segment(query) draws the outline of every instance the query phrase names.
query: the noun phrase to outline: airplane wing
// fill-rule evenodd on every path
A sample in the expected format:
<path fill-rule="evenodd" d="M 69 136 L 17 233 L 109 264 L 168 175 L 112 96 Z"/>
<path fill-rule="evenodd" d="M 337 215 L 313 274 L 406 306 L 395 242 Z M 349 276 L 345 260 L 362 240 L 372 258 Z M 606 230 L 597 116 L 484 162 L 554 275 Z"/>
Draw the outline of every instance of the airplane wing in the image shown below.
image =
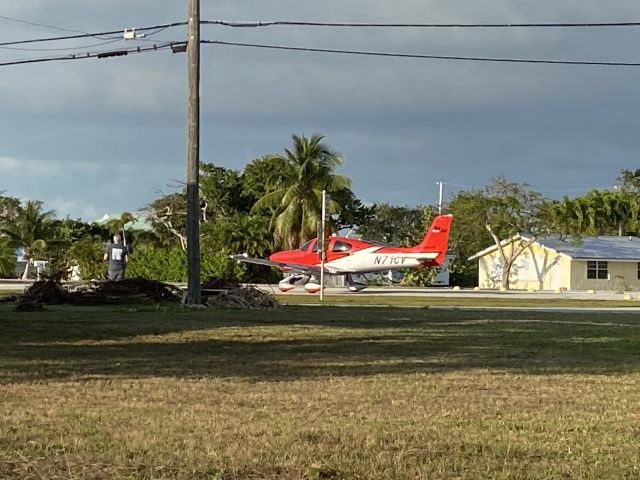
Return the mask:
<path fill-rule="evenodd" d="M 240 255 L 231 255 L 230 258 L 239 261 L 268 266 L 276 267 L 286 271 L 297 272 L 314 275 L 320 273 L 321 270 L 320 265 L 310 265 L 286 262 L 280 262 L 272 261 L 267 259 L 250 257 L 246 255 L 242 254 Z M 339 271 L 333 268 L 329 268 L 325 267 L 324 272 L 331 274 L 350 273 L 350 271 Z"/>
<path fill-rule="evenodd" d="M 275 262 L 271 260 L 267 260 L 266 258 L 256 258 L 245 255 L 231 255 L 231 258 L 240 262 L 253 263 L 257 265 L 265 265 L 269 267 L 276 267 L 282 270 L 304 273 L 307 273 L 313 275 L 320 272 L 320 265 L 306 265 L 299 263 L 279 262 Z M 329 270 L 325 269 L 325 273 Z"/>

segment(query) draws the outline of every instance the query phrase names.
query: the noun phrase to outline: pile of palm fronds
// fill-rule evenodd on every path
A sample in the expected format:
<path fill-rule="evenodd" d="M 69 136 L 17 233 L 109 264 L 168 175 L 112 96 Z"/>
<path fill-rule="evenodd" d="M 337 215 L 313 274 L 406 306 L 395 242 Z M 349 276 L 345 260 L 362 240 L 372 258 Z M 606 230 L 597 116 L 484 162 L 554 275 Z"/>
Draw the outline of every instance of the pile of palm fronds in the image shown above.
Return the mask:
<path fill-rule="evenodd" d="M 248 286 L 233 288 L 215 295 L 210 295 L 206 297 L 206 304 L 212 306 L 218 306 L 231 308 L 250 309 L 261 309 L 270 310 L 279 307 L 279 303 L 272 294 L 261 290 L 253 286 Z"/>
<path fill-rule="evenodd" d="M 52 279 L 34 282 L 18 300 L 34 300 L 46 304 L 97 305 L 104 304 L 112 304 L 163 300 L 174 301 L 180 300 L 181 288 L 161 282 L 137 278 L 114 282 L 93 281 L 88 283 L 72 284 L 63 284 Z"/>
<path fill-rule="evenodd" d="M 51 278 L 46 280 L 37 281 L 27 288 L 23 294 L 14 299 L 19 310 L 26 311 L 34 311 L 41 310 L 43 304 L 54 305 L 59 304 L 82 305 L 101 305 L 157 301 L 179 301 L 185 292 L 179 287 L 161 282 L 136 278 L 116 282 L 98 281 L 71 283 L 63 283 L 56 279 Z M 231 282 L 225 279 L 211 279 L 202 284 L 203 294 L 203 303 L 210 306 L 251 309 L 273 309 L 279 306 L 273 295 L 252 286 L 241 286 L 236 282 Z"/>

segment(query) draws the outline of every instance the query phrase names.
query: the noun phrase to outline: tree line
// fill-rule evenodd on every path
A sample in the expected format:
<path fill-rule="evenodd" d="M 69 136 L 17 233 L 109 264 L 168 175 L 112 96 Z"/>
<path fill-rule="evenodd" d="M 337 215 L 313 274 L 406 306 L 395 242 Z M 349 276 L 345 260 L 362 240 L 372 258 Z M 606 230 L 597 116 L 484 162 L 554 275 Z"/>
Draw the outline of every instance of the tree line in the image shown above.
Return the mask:
<path fill-rule="evenodd" d="M 402 206 L 385 203 L 366 205 L 353 194 L 351 180 L 336 171 L 343 161 L 342 156 L 327 145 L 322 135 L 315 134 L 310 137 L 293 135 L 292 148 L 254 160 L 239 171 L 204 162 L 200 166 L 201 269 L 203 278 L 222 277 L 240 281 L 276 281 L 278 273 L 231 261 L 228 255 L 245 252 L 253 256 L 266 256 L 279 249 L 296 248 L 315 235 L 321 218 L 322 190 L 330 194 L 331 229 L 335 232 L 348 230 L 364 238 L 397 245 L 411 245 L 419 242 L 438 209 L 435 205 Z M 128 212 L 103 224 L 56 218 L 54 211 L 45 211 L 42 202 L 0 195 L 0 276 L 9 276 L 14 272 L 16 249 L 20 250 L 27 261 L 22 277 L 30 276 L 30 261 L 37 259 L 47 260 L 47 274 L 67 275 L 74 267 L 83 279 L 104 278 L 107 266 L 102 262 L 103 249 L 113 233 L 121 232 L 132 252 L 127 276 L 169 281 L 185 281 L 187 272 L 186 247 L 186 187 L 161 196 L 138 210 L 149 224 L 144 228 L 136 222 L 136 216 Z M 523 233 L 531 244 L 539 235 L 558 235 L 578 240 L 585 235 L 636 235 L 640 230 L 640 170 L 622 170 L 616 188 L 590 191 L 583 196 L 555 200 L 547 198 L 525 183 L 513 182 L 504 177 L 493 178 L 486 187 L 457 192 L 444 206 L 444 211 L 455 216 L 449 245 L 455 257 L 450 266 L 453 284 L 472 287 L 477 280 L 477 265 L 467 258 L 494 243 L 500 251 L 504 267 L 503 287 L 508 288 L 509 268 L 528 244 L 521 241 L 514 249 L 503 250 L 501 240 Z M 430 269 L 409 271 L 404 281 L 417 285 L 427 285 L 434 275 Z"/>

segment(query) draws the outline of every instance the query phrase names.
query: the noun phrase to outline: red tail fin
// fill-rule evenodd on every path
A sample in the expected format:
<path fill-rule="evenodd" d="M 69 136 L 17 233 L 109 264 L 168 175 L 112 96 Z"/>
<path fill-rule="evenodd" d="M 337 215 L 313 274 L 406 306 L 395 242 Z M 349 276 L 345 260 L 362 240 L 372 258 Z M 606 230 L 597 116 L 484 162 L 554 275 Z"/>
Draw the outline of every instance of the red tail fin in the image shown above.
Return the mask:
<path fill-rule="evenodd" d="M 428 229 L 422 242 L 415 247 L 415 251 L 422 252 L 438 252 L 438 256 L 432 262 L 433 265 L 439 265 L 444 261 L 447 250 L 451 223 L 453 218 L 451 214 L 446 215 L 439 215 L 435 217 L 431 225 Z"/>

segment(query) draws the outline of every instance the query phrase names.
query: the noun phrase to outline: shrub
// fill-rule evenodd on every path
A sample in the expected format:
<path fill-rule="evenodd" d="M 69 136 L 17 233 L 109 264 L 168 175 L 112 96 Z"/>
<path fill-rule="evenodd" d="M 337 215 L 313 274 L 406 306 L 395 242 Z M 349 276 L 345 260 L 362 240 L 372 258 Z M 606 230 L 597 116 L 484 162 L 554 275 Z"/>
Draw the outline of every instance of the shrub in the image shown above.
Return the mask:
<path fill-rule="evenodd" d="M 130 261 L 127 267 L 127 276 L 170 282 L 187 282 L 187 254 L 178 246 L 167 248 L 158 248 L 143 246 L 136 247 L 135 254 L 130 255 Z M 246 266 L 229 258 L 229 251 L 225 249 L 214 251 L 202 249 L 201 254 L 201 278 L 222 277 L 237 281 L 243 280 L 246 274 Z"/>

